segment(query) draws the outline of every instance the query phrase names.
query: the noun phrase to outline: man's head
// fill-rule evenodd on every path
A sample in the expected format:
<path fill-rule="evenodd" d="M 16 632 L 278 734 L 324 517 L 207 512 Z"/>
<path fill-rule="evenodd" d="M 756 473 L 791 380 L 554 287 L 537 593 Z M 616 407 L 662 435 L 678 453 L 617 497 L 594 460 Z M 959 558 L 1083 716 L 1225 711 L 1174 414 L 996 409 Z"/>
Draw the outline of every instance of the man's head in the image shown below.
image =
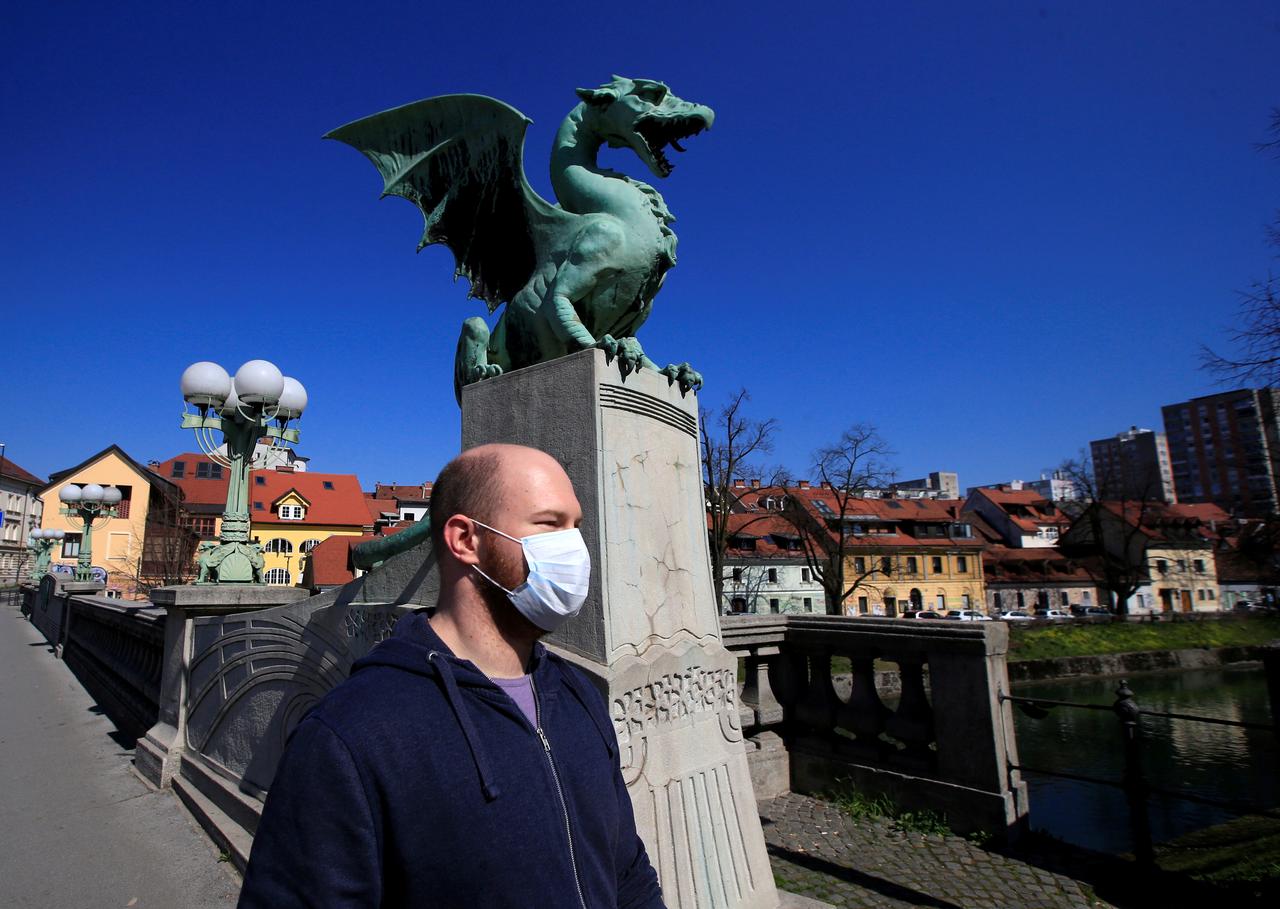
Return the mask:
<path fill-rule="evenodd" d="M 556 459 L 537 449 L 514 445 L 495 444 L 469 449 L 449 463 L 434 482 L 430 506 L 431 534 L 439 561 L 442 603 L 450 600 L 465 587 L 477 594 L 499 615 L 512 611 L 505 595 L 476 572 L 477 567 L 504 588 L 514 589 L 524 582 L 527 573 L 519 538 L 580 526 L 583 512 L 567 475 Z M 485 529 L 481 524 L 497 529 L 515 540 Z"/>

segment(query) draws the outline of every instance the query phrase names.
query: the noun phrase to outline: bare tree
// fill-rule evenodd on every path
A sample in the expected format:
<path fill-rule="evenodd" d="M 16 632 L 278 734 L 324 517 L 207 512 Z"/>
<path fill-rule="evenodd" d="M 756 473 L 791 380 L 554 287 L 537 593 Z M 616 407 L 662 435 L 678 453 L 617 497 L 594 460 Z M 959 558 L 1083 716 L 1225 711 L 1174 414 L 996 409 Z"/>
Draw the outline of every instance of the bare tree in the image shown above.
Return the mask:
<path fill-rule="evenodd" d="M 806 495 L 797 490 L 789 490 L 783 512 L 800 537 L 807 564 L 814 577 L 823 587 L 827 614 L 842 615 L 844 600 L 880 571 L 887 575 L 880 558 L 873 555 L 865 559 L 864 571 L 853 571 L 846 562 L 854 534 L 851 518 L 857 513 L 857 504 L 869 490 L 883 488 L 891 482 L 893 474 L 888 462 L 892 451 L 873 425 L 858 423 L 845 430 L 837 443 L 814 452 L 812 472 L 821 485 Z"/>
<path fill-rule="evenodd" d="M 129 578 L 138 593 L 146 594 L 155 587 L 189 583 L 196 575 L 195 553 L 200 537 L 191 529 L 189 517 L 181 501 L 181 490 L 174 486 L 158 486 L 153 484 L 150 488 L 146 523 L 142 540 L 134 539 L 134 545 L 140 556 L 120 573 Z"/>
<path fill-rule="evenodd" d="M 1135 479 L 1127 475 L 1120 466 L 1098 467 L 1083 451 L 1078 458 L 1064 461 L 1058 470 L 1076 484 L 1083 499 L 1072 508 L 1074 522 L 1059 546 L 1078 556 L 1077 562 L 1110 600 L 1109 604 L 1117 614 L 1127 614 L 1128 600 L 1150 581 L 1146 558 L 1147 530 L 1164 502 L 1158 475 Z"/>
<path fill-rule="evenodd" d="M 709 529 L 712 573 L 717 605 L 723 603 L 726 553 L 730 537 L 731 515 L 747 510 L 742 503 L 742 495 L 759 490 L 735 489 L 734 480 L 762 469 L 759 459 L 773 451 L 773 437 L 778 427 L 777 419 L 755 420 L 744 415 L 745 407 L 751 397 L 744 387 L 738 390 L 719 412 L 713 415 L 704 409 L 700 415 L 703 479 L 709 515 Z M 777 472 L 768 482 L 775 482 Z"/>
<path fill-rule="evenodd" d="M 1270 270 L 1265 279 L 1255 280 L 1240 295 L 1236 326 L 1228 333 L 1229 341 L 1235 352 L 1233 356 L 1221 356 L 1206 346 L 1201 347 L 1202 366 L 1225 382 L 1268 386 L 1280 384 L 1280 276 Z M 1280 107 L 1272 110 L 1267 139 L 1256 146 L 1259 151 L 1280 158 Z M 1278 210 L 1266 230 L 1269 245 L 1276 251 L 1276 258 L 1280 258 L 1280 210 Z"/>

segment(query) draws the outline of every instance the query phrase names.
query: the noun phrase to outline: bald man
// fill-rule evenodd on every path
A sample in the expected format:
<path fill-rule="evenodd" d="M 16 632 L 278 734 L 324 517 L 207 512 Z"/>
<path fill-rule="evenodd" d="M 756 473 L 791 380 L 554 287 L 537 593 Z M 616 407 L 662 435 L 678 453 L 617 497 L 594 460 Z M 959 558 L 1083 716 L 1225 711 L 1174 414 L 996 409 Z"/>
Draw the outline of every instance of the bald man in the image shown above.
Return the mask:
<path fill-rule="evenodd" d="M 635 828 L 631 802 L 620 772 L 616 735 L 600 695 L 580 671 L 545 649 L 538 639 L 574 616 L 586 596 L 591 564 L 580 533 L 581 508 L 562 466 L 545 453 L 521 446 L 491 445 L 468 450 L 446 466 L 434 484 L 430 508 L 431 532 L 441 575 L 437 607 L 403 617 L 391 636 L 354 665 L 350 678 L 329 693 L 294 730 L 268 796 L 242 889 L 239 907 L 582 907 L 663 907 L 658 881 Z"/>

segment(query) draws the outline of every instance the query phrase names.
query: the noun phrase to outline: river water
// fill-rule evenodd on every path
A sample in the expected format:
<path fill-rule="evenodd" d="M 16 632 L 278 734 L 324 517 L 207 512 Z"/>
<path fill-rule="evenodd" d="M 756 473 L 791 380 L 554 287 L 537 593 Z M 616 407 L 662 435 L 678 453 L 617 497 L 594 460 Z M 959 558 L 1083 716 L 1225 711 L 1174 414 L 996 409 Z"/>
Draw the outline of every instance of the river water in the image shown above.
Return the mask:
<path fill-rule="evenodd" d="M 1280 749 L 1272 732 L 1149 717 L 1143 719 L 1144 769 L 1150 785 L 1203 796 L 1273 806 L 1280 804 Z M 1113 713 L 1057 707 L 1044 719 L 1034 719 L 1014 709 L 1021 765 L 1120 781 L 1124 769 L 1119 724 Z M 1032 827 L 1078 845 L 1113 853 L 1132 851 L 1125 797 L 1120 789 L 1027 773 Z M 1262 723 L 1272 721 L 1263 670 L 1244 667 L 1131 676 L 1129 686 L 1143 709 Z M 1148 801 L 1153 838 L 1158 842 L 1230 819 L 1235 813 L 1153 794 Z M 1115 702 L 1116 679 L 1089 679 L 1019 685 L 1013 693 L 1021 696 L 1110 705 Z"/>

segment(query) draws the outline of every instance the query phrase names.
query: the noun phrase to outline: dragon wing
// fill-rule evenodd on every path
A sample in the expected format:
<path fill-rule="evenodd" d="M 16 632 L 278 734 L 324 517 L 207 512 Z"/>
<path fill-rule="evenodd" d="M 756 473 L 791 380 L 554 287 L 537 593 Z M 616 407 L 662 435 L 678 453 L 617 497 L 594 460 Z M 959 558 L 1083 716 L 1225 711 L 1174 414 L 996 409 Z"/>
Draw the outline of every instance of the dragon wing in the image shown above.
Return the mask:
<path fill-rule="evenodd" d="M 539 248 L 548 228 L 555 222 L 575 217 L 541 198 L 526 182 L 522 160 L 524 135 L 530 120 L 511 106 L 486 96 L 459 94 L 426 99 L 357 120 L 329 132 L 325 137 L 339 140 L 361 152 L 376 166 L 384 181 L 383 195 L 401 195 L 419 207 L 426 222 L 418 249 L 434 243 L 445 243 L 455 255 L 456 274 L 468 277 L 471 296 L 485 300 L 491 313 L 525 286 L 534 271 Z"/>

